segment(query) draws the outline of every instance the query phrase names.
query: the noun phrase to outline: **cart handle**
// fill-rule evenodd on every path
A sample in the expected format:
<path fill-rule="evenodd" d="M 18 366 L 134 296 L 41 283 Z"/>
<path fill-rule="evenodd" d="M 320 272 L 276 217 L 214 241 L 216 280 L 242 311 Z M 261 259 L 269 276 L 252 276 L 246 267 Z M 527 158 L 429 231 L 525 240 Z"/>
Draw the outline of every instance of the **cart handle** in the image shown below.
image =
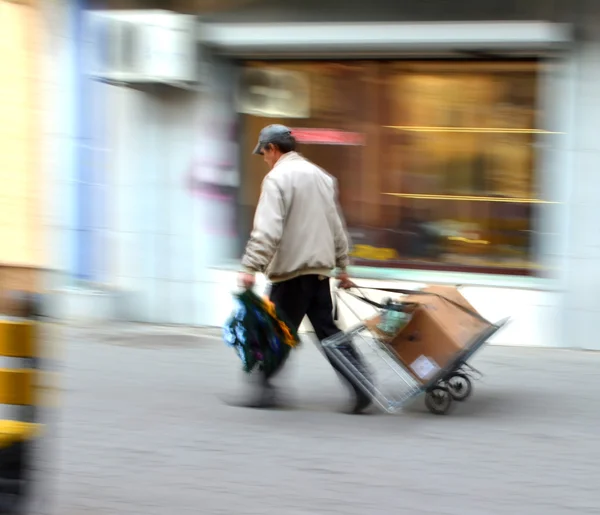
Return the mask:
<path fill-rule="evenodd" d="M 449 303 L 473 317 L 491 326 L 495 325 L 478 313 L 440 294 L 418 290 L 369 287 L 364 287 L 364 289 L 389 293 L 393 293 L 405 295 L 416 295 L 435 296 Z M 379 309 L 386 309 L 386 306 L 370 299 L 362 292 L 362 289 L 355 285 L 352 289 L 357 289 L 359 294 L 352 293 L 349 289 L 345 289 L 346 293 L 357 299 L 369 304 Z M 337 304 L 336 302 L 335 311 L 335 318 L 337 321 Z M 339 287 L 336 292 L 337 296 L 341 290 Z"/>

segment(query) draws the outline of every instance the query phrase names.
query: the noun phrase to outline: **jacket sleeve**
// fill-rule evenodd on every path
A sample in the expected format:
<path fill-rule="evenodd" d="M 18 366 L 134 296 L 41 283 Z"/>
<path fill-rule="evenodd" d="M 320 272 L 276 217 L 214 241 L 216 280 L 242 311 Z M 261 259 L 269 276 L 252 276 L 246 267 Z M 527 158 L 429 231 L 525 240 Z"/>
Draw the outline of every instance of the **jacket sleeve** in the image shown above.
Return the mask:
<path fill-rule="evenodd" d="M 286 213 L 284 201 L 280 188 L 272 177 L 267 176 L 263 182 L 259 202 L 255 213 L 253 229 L 242 260 L 242 265 L 247 272 L 265 272 L 279 246 L 282 235 Z"/>
<path fill-rule="evenodd" d="M 345 270 L 350 263 L 349 254 L 350 243 L 348 238 L 344 219 L 341 208 L 339 204 L 338 195 L 337 181 L 334 181 L 334 204 L 335 208 L 334 217 L 334 237 L 336 256 L 336 267 L 343 271 Z"/>

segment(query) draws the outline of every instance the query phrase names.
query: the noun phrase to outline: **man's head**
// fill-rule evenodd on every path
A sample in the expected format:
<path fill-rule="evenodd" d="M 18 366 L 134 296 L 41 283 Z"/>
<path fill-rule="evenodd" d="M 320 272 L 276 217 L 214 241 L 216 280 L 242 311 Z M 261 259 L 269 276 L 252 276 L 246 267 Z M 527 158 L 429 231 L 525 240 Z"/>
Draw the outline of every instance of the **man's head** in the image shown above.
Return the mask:
<path fill-rule="evenodd" d="M 282 155 L 296 150 L 296 141 L 292 134 L 291 130 L 285 126 L 277 124 L 273 124 L 265 127 L 261 130 L 258 143 L 252 153 L 264 156 L 264 161 L 272 168 Z"/>

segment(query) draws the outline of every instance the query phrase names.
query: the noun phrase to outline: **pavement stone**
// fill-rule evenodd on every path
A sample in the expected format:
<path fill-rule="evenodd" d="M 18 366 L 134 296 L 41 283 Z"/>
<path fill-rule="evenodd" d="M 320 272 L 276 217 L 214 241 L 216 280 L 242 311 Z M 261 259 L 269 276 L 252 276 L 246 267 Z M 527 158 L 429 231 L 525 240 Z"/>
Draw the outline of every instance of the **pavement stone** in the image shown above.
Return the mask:
<path fill-rule="evenodd" d="M 282 381 L 293 409 L 278 411 L 257 411 L 229 406 L 222 400 L 247 388 L 236 355 L 214 337 L 161 331 L 102 335 L 66 327 L 63 335 L 61 404 L 51 432 L 52 459 L 44 467 L 51 483 L 44 504 L 60 515 L 168 514 L 321 515 L 389 515 L 393 514 L 434 515 L 559 515 L 600 513 L 597 473 L 600 454 L 600 398 L 597 394 L 600 353 L 487 346 L 472 361 L 486 376 L 474 385 L 473 397 L 443 418 L 429 414 L 419 402 L 402 414 L 391 416 L 375 412 L 368 416 L 351 416 L 340 413 L 347 396 L 329 365 L 308 341 L 293 355 Z"/>

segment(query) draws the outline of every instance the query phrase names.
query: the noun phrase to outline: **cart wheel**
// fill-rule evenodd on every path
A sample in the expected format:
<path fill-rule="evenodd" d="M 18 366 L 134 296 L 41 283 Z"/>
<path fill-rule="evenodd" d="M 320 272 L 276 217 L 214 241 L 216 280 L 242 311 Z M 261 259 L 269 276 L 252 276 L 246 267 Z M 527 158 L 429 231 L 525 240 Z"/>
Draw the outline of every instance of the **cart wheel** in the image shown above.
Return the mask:
<path fill-rule="evenodd" d="M 464 374 L 457 373 L 450 376 L 447 381 L 448 389 L 450 393 L 454 400 L 461 402 L 466 400 L 470 396 L 472 392 L 472 383 L 469 377 Z"/>
<path fill-rule="evenodd" d="M 425 403 L 430 412 L 437 415 L 443 415 L 447 413 L 452 403 L 452 396 L 449 390 L 440 386 L 436 386 L 427 392 L 425 399 Z"/>

